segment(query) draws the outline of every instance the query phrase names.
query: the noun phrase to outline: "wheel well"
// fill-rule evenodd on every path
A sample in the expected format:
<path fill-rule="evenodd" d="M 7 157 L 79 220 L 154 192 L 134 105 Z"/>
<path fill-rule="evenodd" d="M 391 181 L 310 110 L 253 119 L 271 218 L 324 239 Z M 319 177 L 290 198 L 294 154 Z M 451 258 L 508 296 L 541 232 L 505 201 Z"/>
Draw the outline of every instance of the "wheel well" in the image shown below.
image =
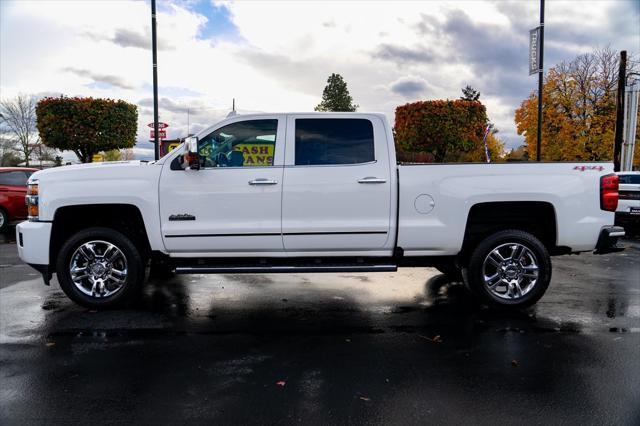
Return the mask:
<path fill-rule="evenodd" d="M 56 210 L 53 222 L 50 247 L 50 267 L 55 268 L 58 252 L 64 242 L 71 236 L 82 229 L 97 226 L 112 228 L 121 232 L 133 240 L 134 244 L 139 248 L 143 257 L 148 258 L 151 252 L 150 245 L 140 210 L 136 206 L 125 204 L 97 204 L 95 205 L 83 205 L 62 207 Z"/>
<path fill-rule="evenodd" d="M 560 250 L 556 246 L 557 236 L 555 211 L 551 203 L 545 202 L 489 202 L 473 205 L 468 216 L 462 252 L 463 256 L 467 255 L 481 240 L 498 231 L 509 229 L 516 229 L 528 232 L 539 238 L 551 253 Z"/>

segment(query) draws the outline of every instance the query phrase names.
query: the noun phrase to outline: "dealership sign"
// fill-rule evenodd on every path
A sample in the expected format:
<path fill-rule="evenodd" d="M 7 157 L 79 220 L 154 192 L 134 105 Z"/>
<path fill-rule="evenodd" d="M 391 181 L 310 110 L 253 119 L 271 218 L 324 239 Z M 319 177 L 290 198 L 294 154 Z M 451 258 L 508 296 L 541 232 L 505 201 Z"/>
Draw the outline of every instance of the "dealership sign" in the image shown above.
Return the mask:
<path fill-rule="evenodd" d="M 166 139 L 166 131 L 164 130 L 159 130 L 159 133 L 158 138 L 161 139 Z M 155 140 L 155 132 L 152 128 L 150 131 L 150 139 Z"/>
<path fill-rule="evenodd" d="M 529 43 L 529 75 L 537 73 L 541 71 L 539 63 L 540 53 L 540 27 L 530 30 Z"/>
<path fill-rule="evenodd" d="M 170 126 L 167 123 L 159 122 L 158 123 L 158 129 L 165 129 Z M 149 127 L 153 129 L 154 127 L 154 123 L 149 123 L 148 126 Z"/>
<path fill-rule="evenodd" d="M 164 130 L 170 126 L 166 123 L 162 122 L 158 122 L 157 124 L 159 129 L 158 138 L 159 140 L 166 139 L 166 130 Z M 151 128 L 150 133 L 150 141 L 155 141 L 155 137 L 154 124 L 153 122 L 148 124 L 148 128 L 149 126 Z"/>

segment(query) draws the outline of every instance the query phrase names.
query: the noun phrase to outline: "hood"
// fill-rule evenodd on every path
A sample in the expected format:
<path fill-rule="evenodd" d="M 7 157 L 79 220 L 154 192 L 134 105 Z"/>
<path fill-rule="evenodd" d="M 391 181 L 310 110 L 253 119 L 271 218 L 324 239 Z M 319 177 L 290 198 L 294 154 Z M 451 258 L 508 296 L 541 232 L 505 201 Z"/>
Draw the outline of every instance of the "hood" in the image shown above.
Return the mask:
<path fill-rule="evenodd" d="M 55 167 L 41 170 L 31 175 L 29 181 L 45 179 L 64 179 L 65 177 L 74 178 L 82 178 L 83 175 L 89 176 L 118 174 L 134 168 L 144 167 L 155 163 L 143 162 L 136 159 L 131 161 L 98 162 Z"/>
<path fill-rule="evenodd" d="M 134 161 L 112 161 L 101 163 L 76 164 L 68 166 L 53 167 L 49 169 L 41 170 L 31 175 L 29 182 L 36 180 L 40 181 L 40 183 L 49 182 L 103 179 L 112 179 L 125 178 L 129 176 L 138 176 L 146 174 L 146 170 L 155 169 L 154 164 L 136 160 Z"/>

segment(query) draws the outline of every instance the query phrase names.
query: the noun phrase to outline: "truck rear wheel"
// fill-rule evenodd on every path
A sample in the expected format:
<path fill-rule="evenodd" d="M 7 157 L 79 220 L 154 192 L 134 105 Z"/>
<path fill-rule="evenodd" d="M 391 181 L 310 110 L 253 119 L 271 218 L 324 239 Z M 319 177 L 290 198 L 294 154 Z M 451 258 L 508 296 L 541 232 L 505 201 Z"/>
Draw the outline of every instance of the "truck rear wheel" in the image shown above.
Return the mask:
<path fill-rule="evenodd" d="M 80 231 L 69 238 L 63 245 L 59 253 L 56 265 L 57 276 L 61 287 L 68 297 L 82 306 L 95 309 L 100 308 L 104 309 L 122 306 L 133 300 L 138 293 L 144 280 L 144 266 L 143 259 L 136 245 L 127 237 L 114 229 L 99 227 L 94 227 Z"/>
<path fill-rule="evenodd" d="M 507 230 L 493 234 L 485 239 L 474 249 L 467 266 L 463 271 L 465 279 L 471 290 L 485 302 L 494 306 L 521 308 L 529 306 L 537 302 L 543 295 L 548 287 L 551 277 L 551 262 L 549 254 L 543 243 L 530 233 L 518 230 Z"/>

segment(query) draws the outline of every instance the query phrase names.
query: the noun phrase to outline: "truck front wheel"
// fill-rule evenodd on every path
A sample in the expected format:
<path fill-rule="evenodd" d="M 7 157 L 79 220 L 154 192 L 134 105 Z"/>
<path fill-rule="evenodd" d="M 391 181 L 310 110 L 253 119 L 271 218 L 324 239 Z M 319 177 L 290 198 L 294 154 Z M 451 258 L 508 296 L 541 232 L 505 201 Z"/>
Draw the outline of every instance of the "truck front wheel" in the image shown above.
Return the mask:
<path fill-rule="evenodd" d="M 529 306 L 537 302 L 545 292 L 550 282 L 551 276 L 551 260 L 547 250 L 540 240 L 530 233 L 518 230 L 506 230 L 494 234 L 481 241 L 473 251 L 467 267 L 463 269 L 463 275 L 471 290 L 485 302 L 491 305 L 514 308 L 521 308 Z"/>
<path fill-rule="evenodd" d="M 56 265 L 57 277 L 62 289 L 70 299 L 83 306 L 94 309 L 99 308 L 104 309 L 122 306 L 134 299 L 138 293 L 144 280 L 144 266 L 143 259 L 136 245 L 127 237 L 114 229 L 99 227 L 94 227 L 80 231 L 69 238 L 63 245 L 59 253 Z"/>

